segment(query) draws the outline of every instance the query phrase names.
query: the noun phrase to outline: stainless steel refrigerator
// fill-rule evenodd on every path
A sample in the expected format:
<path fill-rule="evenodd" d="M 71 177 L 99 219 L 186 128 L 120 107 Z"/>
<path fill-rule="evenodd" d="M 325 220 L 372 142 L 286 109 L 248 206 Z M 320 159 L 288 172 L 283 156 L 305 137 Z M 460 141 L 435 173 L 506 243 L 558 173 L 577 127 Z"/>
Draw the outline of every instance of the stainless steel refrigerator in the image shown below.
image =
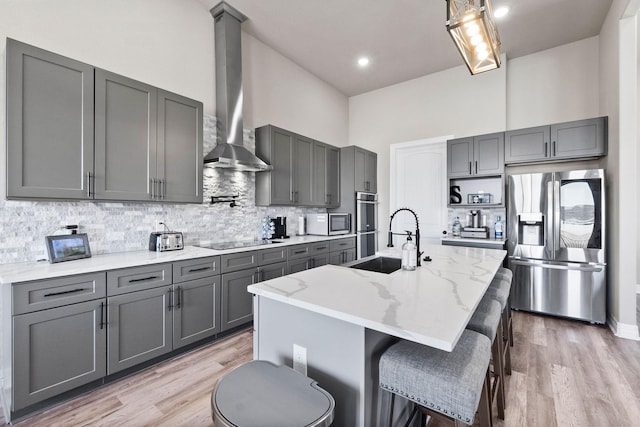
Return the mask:
<path fill-rule="evenodd" d="M 511 295 L 513 308 L 584 320 L 596 323 L 605 323 L 606 317 L 605 177 L 603 169 L 510 175 L 508 185 L 507 232 L 508 263 L 514 274 Z"/>

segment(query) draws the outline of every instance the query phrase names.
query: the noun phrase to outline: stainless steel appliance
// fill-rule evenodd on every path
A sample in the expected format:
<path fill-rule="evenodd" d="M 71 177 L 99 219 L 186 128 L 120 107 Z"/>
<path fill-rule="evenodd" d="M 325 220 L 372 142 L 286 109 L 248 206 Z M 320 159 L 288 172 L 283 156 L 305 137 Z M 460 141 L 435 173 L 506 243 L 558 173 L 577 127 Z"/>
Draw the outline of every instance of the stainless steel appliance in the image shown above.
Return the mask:
<path fill-rule="evenodd" d="M 274 223 L 274 232 L 271 238 L 274 239 L 281 239 L 288 238 L 287 233 L 286 217 L 277 217 L 272 219 Z"/>
<path fill-rule="evenodd" d="M 152 251 L 164 252 L 165 251 L 180 250 L 184 248 L 183 239 L 183 234 L 180 232 L 175 232 L 168 231 L 164 232 L 154 232 L 150 234 L 149 245 L 149 250 Z"/>
<path fill-rule="evenodd" d="M 349 234 L 351 231 L 351 215 L 348 213 L 322 213 L 320 214 L 307 214 L 307 234 L 312 235 L 334 235 Z"/>
<path fill-rule="evenodd" d="M 357 259 L 367 257 L 375 254 L 378 248 L 378 220 L 377 216 L 378 204 L 378 198 L 376 193 L 356 192 L 356 221 L 355 228 L 357 237 L 356 244 Z"/>
<path fill-rule="evenodd" d="M 602 169 L 515 175 L 509 177 L 508 219 L 507 226 L 507 247 L 509 254 L 509 265 L 514 274 L 512 289 L 512 307 L 519 309 L 568 317 L 604 324 L 606 316 L 605 177 Z"/>

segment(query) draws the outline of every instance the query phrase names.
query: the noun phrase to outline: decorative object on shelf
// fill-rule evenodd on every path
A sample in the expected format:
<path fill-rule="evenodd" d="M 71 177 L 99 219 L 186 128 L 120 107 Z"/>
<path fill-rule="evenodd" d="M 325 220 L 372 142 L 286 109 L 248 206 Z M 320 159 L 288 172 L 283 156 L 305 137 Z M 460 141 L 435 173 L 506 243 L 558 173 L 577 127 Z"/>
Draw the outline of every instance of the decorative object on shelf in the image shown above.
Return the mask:
<path fill-rule="evenodd" d="M 267 216 L 262 219 L 261 222 L 260 230 L 261 234 L 261 238 L 265 240 L 271 239 L 275 231 L 275 224 L 273 220 L 269 217 Z"/>
<path fill-rule="evenodd" d="M 489 204 L 493 203 L 493 198 L 492 194 L 488 193 L 479 193 L 475 194 L 468 194 L 467 199 L 467 203 L 470 204 Z"/>
<path fill-rule="evenodd" d="M 500 56 L 500 39 L 494 19 L 490 0 L 447 0 L 447 14 L 446 27 L 468 68 L 472 75 L 499 68 L 501 63 Z"/>
<path fill-rule="evenodd" d="M 211 196 L 211 200 L 210 204 L 223 203 L 229 203 L 229 206 L 233 208 L 233 207 L 238 206 L 237 201 L 236 199 L 239 198 L 239 194 L 237 195 L 229 195 L 215 196 Z"/>
<path fill-rule="evenodd" d="M 462 196 L 460 192 L 460 187 L 459 185 L 455 185 L 450 187 L 450 204 L 461 204 L 462 200 Z"/>

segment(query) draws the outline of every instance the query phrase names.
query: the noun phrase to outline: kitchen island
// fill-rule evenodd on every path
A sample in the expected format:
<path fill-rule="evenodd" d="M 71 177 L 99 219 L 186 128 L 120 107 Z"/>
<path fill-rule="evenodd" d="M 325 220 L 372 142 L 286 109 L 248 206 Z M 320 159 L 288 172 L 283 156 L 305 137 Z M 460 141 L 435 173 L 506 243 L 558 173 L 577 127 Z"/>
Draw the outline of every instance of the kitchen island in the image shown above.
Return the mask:
<path fill-rule="evenodd" d="M 431 245 L 423 249 L 432 261 L 425 262 L 414 271 L 399 270 L 390 274 L 377 273 L 344 267 L 326 266 L 249 286 L 248 291 L 254 294 L 254 358 L 292 366 L 294 344 L 306 349 L 307 374 L 333 395 L 336 401 L 335 425 L 362 426 L 376 425 L 378 418 L 378 361 L 380 354 L 394 342 L 401 338 L 448 351 L 452 350 L 506 255 L 506 251 L 499 250 Z"/>

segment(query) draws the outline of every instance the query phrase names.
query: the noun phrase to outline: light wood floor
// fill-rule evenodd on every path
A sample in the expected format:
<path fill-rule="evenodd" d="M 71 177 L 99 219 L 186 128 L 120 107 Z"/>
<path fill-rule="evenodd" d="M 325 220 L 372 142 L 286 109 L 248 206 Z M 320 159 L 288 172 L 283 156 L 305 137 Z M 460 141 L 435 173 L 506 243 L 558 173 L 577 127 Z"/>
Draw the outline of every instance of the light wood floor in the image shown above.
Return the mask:
<path fill-rule="evenodd" d="M 496 427 L 511 426 L 599 426 L 640 426 L 640 342 L 616 338 L 607 327 L 514 311 L 514 328 L 515 346 L 512 351 L 513 373 L 507 380 L 507 407 L 505 421 L 494 419 Z M 82 426 L 86 425 L 167 426 L 211 426 L 210 409 L 210 394 L 217 380 L 228 371 L 252 358 L 252 331 L 246 331 L 217 343 L 202 348 L 90 393 L 16 425 L 21 426 Z"/>

